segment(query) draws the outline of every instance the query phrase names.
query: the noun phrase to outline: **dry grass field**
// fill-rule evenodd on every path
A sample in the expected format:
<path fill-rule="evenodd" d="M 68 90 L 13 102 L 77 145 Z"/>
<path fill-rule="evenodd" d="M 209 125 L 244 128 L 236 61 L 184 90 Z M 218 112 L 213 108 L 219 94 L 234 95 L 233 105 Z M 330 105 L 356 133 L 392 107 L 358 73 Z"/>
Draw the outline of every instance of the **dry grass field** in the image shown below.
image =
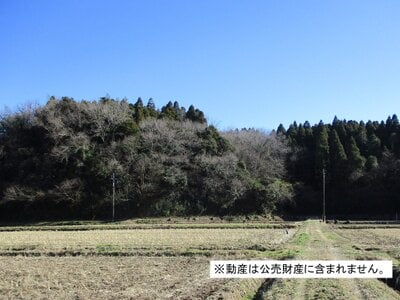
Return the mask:
<path fill-rule="evenodd" d="M 400 299 L 400 294 L 384 283 L 375 279 L 363 280 L 267 280 L 261 279 L 245 280 L 209 279 L 209 260 L 218 258 L 229 259 L 285 259 L 289 258 L 312 259 L 392 259 L 395 264 L 399 262 L 400 228 L 369 225 L 355 229 L 349 225 L 329 225 L 314 221 L 297 223 L 237 222 L 209 222 L 205 219 L 189 220 L 177 219 L 172 222 L 167 219 L 135 222 L 107 223 L 37 224 L 0 227 L 0 298 L 9 299 L 383 299 Z"/>
<path fill-rule="evenodd" d="M 386 226 L 376 225 L 374 226 L 370 226 L 366 228 L 354 229 L 351 227 L 348 228 L 341 226 L 334 231 L 337 233 L 352 242 L 353 248 L 362 250 L 367 257 L 385 258 L 394 260 L 394 264 L 400 264 L 400 226 L 392 226 L 388 228 L 381 228 Z"/>
<path fill-rule="evenodd" d="M 270 256 L 278 258 L 288 254 L 283 245 L 291 239 L 298 229 L 297 224 L 237 223 L 211 223 L 193 222 L 189 223 L 180 222 L 172 225 L 166 222 L 143 224 L 128 222 L 120 224 L 42 224 L 27 226 L 2 227 L 0 233 L 0 298 L 19 299 L 213 299 L 240 299 L 255 294 L 262 281 L 258 280 L 209 280 L 209 261 L 213 258 L 253 258 Z"/>
<path fill-rule="evenodd" d="M 251 228 L 231 229 L 198 229 L 146 229 L 71 231 L 18 231 L 0 232 L 0 250 L 4 253 L 13 253 L 17 252 L 28 253 L 47 253 L 78 252 L 82 254 L 87 253 L 130 253 L 143 253 L 147 251 L 170 252 L 218 250 L 250 250 L 256 247 L 270 249 L 286 241 L 294 234 L 295 229 L 281 229 L 255 229 Z"/>
<path fill-rule="evenodd" d="M 287 246 L 297 248 L 297 258 L 302 259 L 326 259 L 331 260 L 362 259 L 382 259 L 393 260 L 394 265 L 397 261 L 385 251 L 391 251 L 399 248 L 398 229 L 347 229 L 340 226 L 326 224 L 316 221 L 306 221 L 294 238 Z M 352 299 L 356 300 L 361 299 L 377 299 L 392 300 L 400 299 L 400 293 L 389 286 L 390 281 L 382 281 L 375 279 L 293 279 L 285 280 L 279 279 L 274 281 L 271 285 L 262 295 L 262 299 L 341 299 L 345 300 Z M 376 249 L 380 253 L 373 253 L 372 249 Z"/>
<path fill-rule="evenodd" d="M 221 281 L 213 281 L 208 278 L 208 260 L 204 258 L 189 257 L 85 257 L 19 257 L 0 257 L 0 292 L 1 298 L 18 299 L 201 299 L 206 296 L 218 295 L 218 291 L 225 282 Z"/>

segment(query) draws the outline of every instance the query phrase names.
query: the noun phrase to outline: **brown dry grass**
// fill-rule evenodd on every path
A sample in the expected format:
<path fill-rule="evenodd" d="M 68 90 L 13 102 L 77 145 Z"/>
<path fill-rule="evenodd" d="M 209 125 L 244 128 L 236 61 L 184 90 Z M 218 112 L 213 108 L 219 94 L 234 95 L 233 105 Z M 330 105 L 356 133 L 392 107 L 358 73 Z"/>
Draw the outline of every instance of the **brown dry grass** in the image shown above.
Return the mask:
<path fill-rule="evenodd" d="M 81 231 L 22 231 L 0 232 L 0 250 L 5 251 L 35 251 L 46 252 L 50 251 L 55 252 L 64 250 L 85 251 L 92 250 L 100 252 L 103 251 L 126 251 L 149 250 L 179 250 L 179 251 L 191 249 L 210 250 L 215 250 L 220 249 L 225 250 L 246 249 L 255 245 L 261 245 L 266 248 L 270 248 L 282 243 L 291 237 L 296 229 L 289 229 L 287 235 L 284 230 L 278 229 L 172 229 L 168 230 L 162 229 L 151 229 L 139 230 L 103 230 Z"/>
<path fill-rule="evenodd" d="M 384 258 L 389 258 L 387 257 L 397 259 L 400 263 L 400 228 L 389 228 L 353 229 L 345 229 L 335 229 L 335 233 L 336 232 L 341 236 L 347 239 L 352 243 L 355 248 L 363 250 L 368 253 L 369 253 L 371 257 Z"/>
<path fill-rule="evenodd" d="M 392 229 L 379 229 L 378 231 L 357 229 L 339 229 L 335 226 L 330 226 L 317 221 L 304 222 L 304 226 L 300 229 L 297 237 L 289 243 L 288 248 L 292 244 L 297 247 L 301 248 L 298 258 L 305 259 L 347 259 L 364 258 L 362 259 L 383 258 L 388 259 L 387 254 L 382 249 L 394 249 L 399 247 L 398 234 L 399 232 Z M 400 299 L 400 294 L 393 290 L 383 282 L 375 279 L 279 279 L 274 281 L 270 289 L 265 292 L 264 299 L 356 299 Z M 372 248 L 382 252 L 366 251 L 364 249 L 370 249 Z M 364 256 L 366 255 L 373 255 L 374 257 Z M 301 236 L 309 238 L 300 238 Z M 387 255 L 383 257 L 380 255 Z"/>
<path fill-rule="evenodd" d="M 292 237 L 297 229 L 288 229 L 288 235 L 284 229 L 258 229 L 250 228 L 244 229 L 231 227 L 223 229 L 198 228 L 192 229 L 144 229 L 69 231 L 0 231 L 0 298 L 19 299 L 220 299 L 240 299 L 249 292 L 255 292 L 260 284 L 260 280 L 221 280 L 209 279 L 209 264 L 210 258 L 204 257 L 201 251 L 206 251 L 215 258 L 222 257 L 233 259 L 237 256 L 251 258 L 255 258 L 253 254 L 266 255 L 263 249 L 275 249 Z M 48 256 L 68 248 L 81 254 L 92 251 L 93 256 Z M 116 254 L 127 253 L 131 256 L 116 257 L 95 255 L 112 250 Z M 162 256 L 141 256 L 143 251 L 151 251 L 146 255 L 153 255 L 153 250 L 161 250 L 156 254 Z M 39 254 L 39 257 L 23 256 L 31 253 Z M 11 253 L 18 256 L 4 256 Z M 180 256 L 190 253 L 189 257 Z M 191 248 L 192 252 L 183 252 Z"/>
<path fill-rule="evenodd" d="M 218 290 L 225 284 L 227 280 L 209 280 L 208 275 L 209 260 L 202 258 L 168 257 L 126 257 L 122 258 L 116 257 L 22 257 L 0 257 L 0 297 L 12 299 L 158 299 L 202 299 L 209 295 L 218 295 Z"/>

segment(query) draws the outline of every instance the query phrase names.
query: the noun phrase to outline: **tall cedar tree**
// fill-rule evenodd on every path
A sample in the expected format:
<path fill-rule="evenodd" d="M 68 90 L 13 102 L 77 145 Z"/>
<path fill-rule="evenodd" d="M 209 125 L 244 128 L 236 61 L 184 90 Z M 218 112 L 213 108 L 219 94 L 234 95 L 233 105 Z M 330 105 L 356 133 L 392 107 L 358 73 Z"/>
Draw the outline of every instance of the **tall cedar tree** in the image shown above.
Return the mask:
<path fill-rule="evenodd" d="M 334 179 L 339 180 L 343 178 L 342 173 L 347 161 L 347 156 L 345 152 L 344 148 L 339 138 L 337 131 L 333 128 L 330 133 L 330 168 L 332 175 Z"/>
<path fill-rule="evenodd" d="M 361 155 L 360 150 L 357 145 L 355 140 L 354 137 L 350 137 L 350 138 L 348 146 L 348 155 L 349 167 L 351 171 L 360 171 L 364 168 L 365 162 L 365 158 Z"/>
<path fill-rule="evenodd" d="M 368 136 L 368 144 L 367 142 L 368 148 L 368 152 L 370 155 L 379 156 L 381 152 L 381 141 L 376 134 L 372 133 Z"/>
<path fill-rule="evenodd" d="M 316 141 L 315 155 L 316 163 L 316 167 L 317 177 L 318 177 L 322 170 L 327 168 L 329 164 L 329 153 L 328 132 L 326 127 L 320 124 L 318 130 Z"/>

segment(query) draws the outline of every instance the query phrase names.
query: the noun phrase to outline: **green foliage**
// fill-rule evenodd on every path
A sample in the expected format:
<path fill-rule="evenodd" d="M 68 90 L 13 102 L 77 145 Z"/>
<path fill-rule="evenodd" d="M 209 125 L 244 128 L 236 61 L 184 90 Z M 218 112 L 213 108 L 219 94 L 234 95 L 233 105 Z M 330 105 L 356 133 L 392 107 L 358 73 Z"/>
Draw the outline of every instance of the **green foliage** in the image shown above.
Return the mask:
<path fill-rule="evenodd" d="M 295 236 L 295 240 L 294 238 L 293 243 L 294 244 L 298 246 L 302 246 L 306 244 L 309 240 L 310 238 L 309 234 L 303 232 Z"/>
<path fill-rule="evenodd" d="M 378 156 L 381 151 L 381 141 L 377 136 L 376 134 L 372 133 L 368 136 L 367 148 L 368 146 L 368 153 L 372 155 Z"/>
<path fill-rule="evenodd" d="M 360 150 L 359 149 L 354 138 L 355 137 L 350 137 L 348 148 L 348 156 L 349 160 L 350 170 L 355 172 L 359 171 L 363 169 L 365 165 L 365 158 L 361 156 Z"/>
<path fill-rule="evenodd" d="M 368 157 L 366 163 L 366 167 L 367 171 L 370 171 L 376 169 L 378 166 L 378 161 L 376 157 L 372 155 L 371 155 L 369 156 Z"/>
<path fill-rule="evenodd" d="M 145 117 L 144 109 L 142 99 L 139 97 L 137 101 L 134 105 L 134 113 L 135 121 L 138 125 Z"/>
<path fill-rule="evenodd" d="M 188 110 L 186 114 L 186 118 L 194 122 L 205 123 L 207 122 L 204 116 L 204 113 L 198 109 L 195 109 L 193 105 L 191 105 Z"/>
<path fill-rule="evenodd" d="M 399 123 L 396 114 L 384 122 L 370 121 L 366 123 L 353 121 L 340 120 L 336 117 L 331 125 L 322 123 L 312 126 L 307 122 L 303 124 L 291 124 L 286 134 L 292 146 L 293 155 L 288 158 L 288 170 L 291 181 L 295 183 L 295 191 L 296 213 L 320 213 L 319 205 L 322 186 L 322 168 L 326 169 L 327 210 L 333 214 L 369 214 L 373 212 L 377 214 L 384 212 L 391 214 L 399 202 L 399 193 L 394 191 L 400 182 L 393 174 L 397 173 L 400 159 Z M 329 135 L 329 145 L 327 141 L 327 135 Z"/>
<path fill-rule="evenodd" d="M 294 194 L 293 185 L 280 179 L 275 179 L 267 185 L 265 190 L 266 198 L 265 204 L 262 206 L 265 211 L 275 213 L 277 209 L 281 211 L 285 208 L 294 204 L 294 200 L 293 198 Z"/>
<path fill-rule="evenodd" d="M 124 136 L 128 136 L 137 134 L 139 132 L 139 128 L 137 124 L 134 120 L 130 119 L 129 120 L 125 120 L 127 121 L 121 125 L 117 130 L 119 132 Z"/>
<path fill-rule="evenodd" d="M 315 155 L 316 159 L 316 169 L 319 170 L 325 169 L 328 167 L 329 161 L 329 151 L 328 134 L 326 126 L 322 126 L 317 134 L 316 145 Z"/>
<path fill-rule="evenodd" d="M 286 134 L 286 130 L 282 124 L 280 124 L 277 129 L 277 134 L 285 135 Z"/>
<path fill-rule="evenodd" d="M 288 185 L 278 180 L 284 176 L 284 137 L 249 131 L 230 140 L 224 136 L 213 126 L 208 126 L 203 113 L 192 106 L 187 111 L 176 102 L 170 102 L 159 111 L 151 99 L 145 107 L 141 98 L 131 105 L 126 99 L 119 101 L 107 96 L 92 102 L 86 101 L 76 102 L 70 98 L 57 99 L 53 96 L 45 106 L 28 109 L 19 113 L 7 115 L 0 119 L 0 166 L 2 170 L 0 185 L 0 218 L 18 219 L 109 218 L 111 211 L 111 177 L 114 173 L 117 177 L 115 199 L 117 217 L 160 215 L 210 214 L 253 213 L 265 211 L 275 212 L 291 196 Z M 253 140 L 257 142 L 256 151 L 247 156 L 245 148 L 238 149 Z"/>
<path fill-rule="evenodd" d="M 231 146 L 230 148 L 229 142 L 220 135 L 215 127 L 211 125 L 211 126 L 206 127 L 205 130 L 199 133 L 199 137 L 203 140 L 203 148 L 207 154 L 215 155 L 219 155 L 230 150 Z"/>
<path fill-rule="evenodd" d="M 330 160 L 332 164 L 342 164 L 347 160 L 347 156 L 346 154 L 343 146 L 335 129 L 333 129 L 332 131 L 331 129 L 330 142 L 330 152 L 331 156 Z"/>
<path fill-rule="evenodd" d="M 335 129 L 332 129 L 330 133 L 330 140 L 329 138 L 330 146 L 330 170 L 329 170 L 332 175 L 332 178 L 337 181 L 340 182 L 343 177 L 343 172 L 347 162 L 347 156 L 346 154 L 343 146 Z"/>
<path fill-rule="evenodd" d="M 0 219 L 26 220 L 31 219 L 110 218 L 112 192 L 110 179 L 113 173 L 117 176 L 115 199 L 117 218 L 154 215 L 239 214 L 251 214 L 255 213 L 280 214 L 294 213 L 320 214 L 320 205 L 322 169 L 326 170 L 327 208 L 330 213 L 364 213 L 370 211 L 389 214 L 400 210 L 400 126 L 397 116 L 388 117 L 387 122 L 368 121 L 367 123 L 334 119 L 333 124 L 291 124 L 286 132 L 282 124 L 276 132 L 268 133 L 260 130 L 248 129 L 220 132 L 213 126 L 208 126 L 203 112 L 191 105 L 187 111 L 176 102 L 170 102 L 158 110 L 151 98 L 145 107 L 140 97 L 133 105 L 125 99 L 119 101 L 106 96 L 97 101 L 75 101 L 67 96 L 60 99 L 51 97 L 46 105 L 39 107 L 29 106 L 17 112 L 0 116 Z"/>

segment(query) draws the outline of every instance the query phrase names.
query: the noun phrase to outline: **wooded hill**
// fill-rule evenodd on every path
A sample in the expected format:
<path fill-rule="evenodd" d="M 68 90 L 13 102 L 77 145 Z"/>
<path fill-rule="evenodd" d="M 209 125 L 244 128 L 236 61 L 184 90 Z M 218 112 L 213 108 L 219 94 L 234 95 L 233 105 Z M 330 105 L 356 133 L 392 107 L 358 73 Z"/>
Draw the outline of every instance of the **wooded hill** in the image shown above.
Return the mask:
<path fill-rule="evenodd" d="M 343 213 L 358 214 L 392 214 L 399 210 L 400 128 L 396 115 L 383 122 L 362 122 L 334 120 L 330 125 L 320 124 L 312 126 L 307 122 L 298 126 L 295 122 L 286 130 L 281 126 L 271 133 L 250 129 L 221 132 L 207 122 L 202 111 L 191 106 L 187 109 L 171 102 L 158 110 L 151 98 L 145 106 L 140 97 L 134 105 L 125 100 L 117 100 L 105 97 L 97 101 L 78 101 L 65 97 L 58 99 L 52 97 L 45 106 L 23 108 L 17 112 L 3 113 L 0 120 L 0 220 L 16 220 L 88 218 L 111 219 L 112 174 L 116 175 L 116 217 L 121 218 L 140 216 L 217 214 L 284 214 L 288 215 L 321 214 L 321 188 L 322 168 L 327 170 L 327 215 Z"/>
<path fill-rule="evenodd" d="M 290 181 L 298 186 L 296 196 L 296 202 L 300 204 L 299 208 L 306 213 L 313 213 L 320 202 L 322 186 L 322 169 L 326 170 L 326 183 L 327 211 L 332 217 L 337 214 L 358 215 L 366 217 L 371 216 L 385 215 L 395 219 L 396 213 L 400 213 L 400 126 L 397 116 L 388 117 L 386 122 L 369 121 L 366 123 L 362 122 L 339 120 L 336 116 L 331 124 L 323 124 L 322 120 L 319 124 L 312 126 L 307 122 L 297 125 L 296 121 L 286 130 L 281 124 L 277 130 L 278 134 L 286 136 L 291 147 L 291 152 L 294 158 L 289 161 L 287 165 Z"/>

